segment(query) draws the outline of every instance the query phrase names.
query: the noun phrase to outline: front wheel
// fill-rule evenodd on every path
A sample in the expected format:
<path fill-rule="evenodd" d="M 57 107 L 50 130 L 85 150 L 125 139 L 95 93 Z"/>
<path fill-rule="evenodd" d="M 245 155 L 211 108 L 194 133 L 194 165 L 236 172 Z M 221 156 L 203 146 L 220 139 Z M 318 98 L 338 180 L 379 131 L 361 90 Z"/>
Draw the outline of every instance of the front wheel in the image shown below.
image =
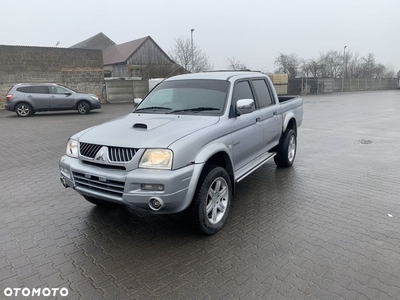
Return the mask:
<path fill-rule="evenodd" d="M 83 115 L 86 114 L 88 114 L 90 111 L 90 106 L 85 102 L 79 102 L 77 108 L 78 112 Z"/>
<path fill-rule="evenodd" d="M 191 212 L 191 219 L 192 223 L 196 229 L 205 234 L 210 235 L 214 234 L 221 230 L 224 225 L 228 215 L 232 196 L 232 186 L 229 175 L 224 168 L 217 166 L 206 166 L 201 177 L 194 197 L 190 208 Z"/>
<path fill-rule="evenodd" d="M 292 166 L 293 163 L 296 155 L 297 147 L 297 141 L 296 132 L 292 129 L 290 129 L 285 131 L 277 148 L 277 153 L 274 159 L 275 162 L 278 167 L 288 167 Z"/>

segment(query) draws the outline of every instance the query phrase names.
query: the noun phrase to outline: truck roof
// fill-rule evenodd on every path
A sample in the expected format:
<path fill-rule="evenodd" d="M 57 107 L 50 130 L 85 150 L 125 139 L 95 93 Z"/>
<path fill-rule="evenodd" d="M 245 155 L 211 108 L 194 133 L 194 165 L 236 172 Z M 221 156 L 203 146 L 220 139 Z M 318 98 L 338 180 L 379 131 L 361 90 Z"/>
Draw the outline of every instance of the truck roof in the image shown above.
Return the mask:
<path fill-rule="evenodd" d="M 224 80 L 228 80 L 235 77 L 253 77 L 266 76 L 259 72 L 245 71 L 215 71 L 217 72 L 212 72 L 194 73 L 174 76 L 170 78 L 166 79 L 166 81 L 178 80 L 193 79 L 205 79 Z"/>

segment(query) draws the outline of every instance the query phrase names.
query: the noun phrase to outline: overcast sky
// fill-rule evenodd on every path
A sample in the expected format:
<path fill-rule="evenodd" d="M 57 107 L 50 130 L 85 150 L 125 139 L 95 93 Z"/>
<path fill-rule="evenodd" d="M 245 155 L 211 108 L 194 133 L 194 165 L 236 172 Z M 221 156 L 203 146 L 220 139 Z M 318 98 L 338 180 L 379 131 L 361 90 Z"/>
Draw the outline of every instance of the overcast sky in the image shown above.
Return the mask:
<path fill-rule="evenodd" d="M 194 39 L 197 45 L 205 51 L 215 69 L 223 69 L 227 67 L 226 57 L 233 57 L 245 63 L 253 70 L 271 71 L 275 69 L 274 60 L 281 53 L 289 54 L 294 53 L 304 59 L 317 58 L 321 52 L 332 50 L 341 50 L 346 45 L 346 51 L 357 52 L 363 57 L 370 53 L 375 53 L 376 62 L 398 71 L 400 67 L 400 0 L 337 0 L 333 1 L 319 0 L 248 0 L 244 1 L 224 0 L 179 1 L 175 0 L 132 1 L 112 0 L 71 0 L 65 1 L 51 0 L 1 0 L 0 6 L 3 18 L 0 28 L 0 44 L 12 45 L 55 46 L 59 40 L 59 47 L 68 47 L 101 32 L 118 44 L 150 35 L 168 54 L 173 46 L 175 38 L 181 36 L 190 37 L 190 30 L 195 28 Z"/>

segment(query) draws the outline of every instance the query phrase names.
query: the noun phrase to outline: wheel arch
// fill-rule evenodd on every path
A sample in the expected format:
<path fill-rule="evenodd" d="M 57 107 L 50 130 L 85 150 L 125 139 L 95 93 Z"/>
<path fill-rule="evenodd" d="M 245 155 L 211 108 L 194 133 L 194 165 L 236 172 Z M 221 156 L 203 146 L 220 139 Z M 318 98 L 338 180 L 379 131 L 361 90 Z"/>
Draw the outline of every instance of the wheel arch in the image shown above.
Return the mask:
<path fill-rule="evenodd" d="M 25 100 L 21 100 L 19 101 L 16 103 L 15 103 L 13 111 L 15 112 L 18 105 L 23 104 L 29 105 L 28 106 L 32 109 L 30 110 L 35 111 L 32 105 L 33 104 L 31 104 Z"/>
<path fill-rule="evenodd" d="M 77 109 L 79 104 L 83 102 L 84 102 L 89 105 L 89 108 L 92 109 L 92 106 L 89 100 L 85 99 L 80 99 L 78 100 L 77 100 L 75 108 Z"/>
<path fill-rule="evenodd" d="M 288 129 L 293 129 L 297 135 L 297 122 L 295 117 L 293 113 L 288 113 L 285 118 L 283 126 L 283 132 L 284 132 Z"/>
<path fill-rule="evenodd" d="M 231 156 L 229 155 L 229 151 L 226 145 L 222 143 L 216 143 L 218 144 L 213 144 L 203 149 L 197 157 L 194 163 L 204 163 L 202 174 L 206 165 L 214 165 L 223 167 L 228 173 L 231 180 L 231 182 L 233 189 L 233 193 L 235 190 L 235 182 L 233 164 Z"/>

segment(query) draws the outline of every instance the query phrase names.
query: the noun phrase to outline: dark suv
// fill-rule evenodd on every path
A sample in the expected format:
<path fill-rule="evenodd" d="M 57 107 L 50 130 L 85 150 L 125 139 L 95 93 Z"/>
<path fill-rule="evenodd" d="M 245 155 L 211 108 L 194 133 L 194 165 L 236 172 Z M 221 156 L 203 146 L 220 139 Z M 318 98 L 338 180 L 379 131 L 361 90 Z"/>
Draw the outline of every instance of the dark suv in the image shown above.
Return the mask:
<path fill-rule="evenodd" d="M 81 114 L 87 114 L 93 109 L 101 108 L 101 102 L 97 96 L 93 94 L 86 94 L 78 93 L 66 87 L 55 84 L 38 84 L 31 83 L 27 84 L 16 84 L 9 90 L 6 96 L 6 103 L 5 108 L 10 111 L 14 111 L 19 117 L 28 117 L 36 112 L 45 111 L 76 110 Z"/>

